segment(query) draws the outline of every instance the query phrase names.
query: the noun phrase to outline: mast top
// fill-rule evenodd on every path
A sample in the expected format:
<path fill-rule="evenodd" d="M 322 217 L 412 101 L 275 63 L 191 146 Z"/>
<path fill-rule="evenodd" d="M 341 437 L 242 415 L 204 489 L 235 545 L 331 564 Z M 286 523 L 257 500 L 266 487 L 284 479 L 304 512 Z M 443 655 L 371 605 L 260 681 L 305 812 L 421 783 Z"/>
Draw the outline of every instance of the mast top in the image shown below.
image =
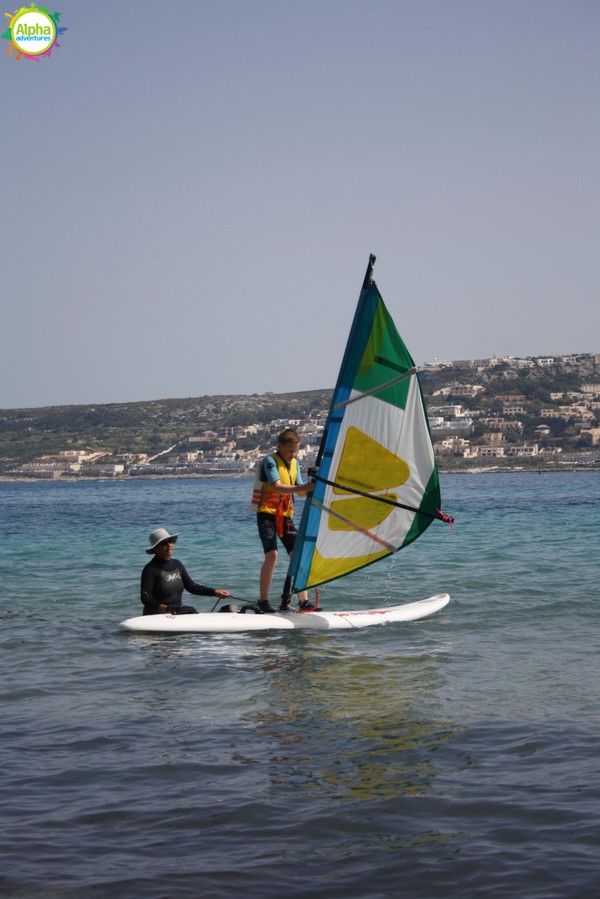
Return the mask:
<path fill-rule="evenodd" d="M 369 287 L 373 279 L 373 270 L 376 259 L 375 255 L 371 253 L 369 257 L 369 261 L 363 284 L 363 290 Z"/>

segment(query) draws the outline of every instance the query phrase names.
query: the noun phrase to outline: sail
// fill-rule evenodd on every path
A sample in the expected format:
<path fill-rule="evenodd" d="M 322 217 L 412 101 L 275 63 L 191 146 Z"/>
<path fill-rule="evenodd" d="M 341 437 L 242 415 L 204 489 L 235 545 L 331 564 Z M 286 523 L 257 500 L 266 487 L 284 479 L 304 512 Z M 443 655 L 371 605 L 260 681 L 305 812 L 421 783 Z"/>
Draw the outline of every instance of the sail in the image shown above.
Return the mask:
<path fill-rule="evenodd" d="M 426 412 L 414 361 L 399 335 L 371 274 L 375 258 L 371 255 L 316 461 L 316 481 L 313 493 L 307 497 L 288 574 L 293 594 L 344 576 L 398 551 L 419 537 L 436 517 L 446 520 L 440 511 L 440 488 Z"/>

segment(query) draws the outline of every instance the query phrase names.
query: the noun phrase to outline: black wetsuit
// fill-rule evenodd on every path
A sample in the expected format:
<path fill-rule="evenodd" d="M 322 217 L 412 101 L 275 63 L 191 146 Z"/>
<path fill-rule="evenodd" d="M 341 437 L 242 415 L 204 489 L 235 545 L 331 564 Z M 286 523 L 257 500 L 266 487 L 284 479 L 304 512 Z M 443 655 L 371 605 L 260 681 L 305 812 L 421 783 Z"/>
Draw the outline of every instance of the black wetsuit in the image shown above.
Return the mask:
<path fill-rule="evenodd" d="M 164 561 L 155 556 L 143 569 L 141 579 L 141 600 L 144 606 L 144 614 L 158 614 L 160 604 L 165 604 L 171 613 L 196 613 L 196 609 L 182 605 L 182 594 L 184 589 L 195 595 L 216 596 L 215 589 L 198 584 L 191 579 L 182 563 L 175 559 Z"/>

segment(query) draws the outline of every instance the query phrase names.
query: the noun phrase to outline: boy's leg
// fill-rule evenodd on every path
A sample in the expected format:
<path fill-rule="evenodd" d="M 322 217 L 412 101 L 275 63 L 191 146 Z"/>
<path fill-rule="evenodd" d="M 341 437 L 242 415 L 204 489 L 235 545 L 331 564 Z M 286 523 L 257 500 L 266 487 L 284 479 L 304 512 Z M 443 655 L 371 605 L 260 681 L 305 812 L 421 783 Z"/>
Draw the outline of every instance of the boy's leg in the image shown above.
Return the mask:
<path fill-rule="evenodd" d="M 291 557 L 295 544 L 297 535 L 297 531 L 291 518 L 286 518 L 284 524 L 284 531 L 282 540 L 289 556 Z M 289 578 L 286 578 L 282 595 L 282 599 L 281 610 L 285 611 L 289 609 L 289 604 L 291 599 Z M 308 593 L 304 591 L 297 596 L 300 603 L 308 603 Z"/>
<path fill-rule="evenodd" d="M 277 550 L 272 550 L 264 554 L 265 555 L 263 563 L 260 573 L 260 601 L 268 601 L 268 596 L 277 559 Z"/>
<path fill-rule="evenodd" d="M 277 559 L 277 538 L 275 516 L 264 513 L 257 513 L 257 522 L 259 534 L 265 555 L 261 569 L 259 582 L 260 592 L 260 598 L 258 604 L 260 611 L 270 613 L 276 611 L 269 606 L 268 596 Z"/>

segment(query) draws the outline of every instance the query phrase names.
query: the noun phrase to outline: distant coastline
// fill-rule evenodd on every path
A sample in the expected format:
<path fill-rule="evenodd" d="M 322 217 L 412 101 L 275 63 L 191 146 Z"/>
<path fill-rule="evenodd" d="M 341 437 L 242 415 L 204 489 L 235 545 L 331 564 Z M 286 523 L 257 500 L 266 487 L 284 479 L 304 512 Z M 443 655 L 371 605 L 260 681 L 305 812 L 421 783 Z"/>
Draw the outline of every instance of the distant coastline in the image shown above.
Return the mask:
<path fill-rule="evenodd" d="M 203 396 L 192 398 L 87 406 L 68 406 L 0 411 L 0 477 L 13 481 L 97 478 L 249 476 L 258 460 L 275 446 L 282 427 L 297 427 L 301 438 L 300 459 L 305 470 L 316 459 L 333 391 L 322 389 L 295 393 Z M 483 473 L 493 471 L 592 469 L 600 466 L 600 352 L 565 356 L 509 357 L 429 363 L 418 370 L 428 414 L 437 465 L 441 472 Z"/>
<path fill-rule="evenodd" d="M 189 479 L 193 480 L 238 479 L 252 480 L 252 474 L 247 472 L 202 474 L 194 473 L 128 475 L 106 476 L 93 476 L 48 478 L 0 475 L 0 483 L 45 484 L 78 484 L 90 482 L 115 482 L 124 483 L 142 480 L 174 480 Z M 482 466 L 464 467 L 448 469 L 440 468 L 439 472 L 441 476 L 450 474 L 465 475 L 508 474 L 520 473 L 539 474 L 549 474 L 595 472 L 600 473 L 600 464 L 590 464 L 572 465 L 568 464 L 558 467 L 553 465 L 544 467 L 524 466 Z"/>

